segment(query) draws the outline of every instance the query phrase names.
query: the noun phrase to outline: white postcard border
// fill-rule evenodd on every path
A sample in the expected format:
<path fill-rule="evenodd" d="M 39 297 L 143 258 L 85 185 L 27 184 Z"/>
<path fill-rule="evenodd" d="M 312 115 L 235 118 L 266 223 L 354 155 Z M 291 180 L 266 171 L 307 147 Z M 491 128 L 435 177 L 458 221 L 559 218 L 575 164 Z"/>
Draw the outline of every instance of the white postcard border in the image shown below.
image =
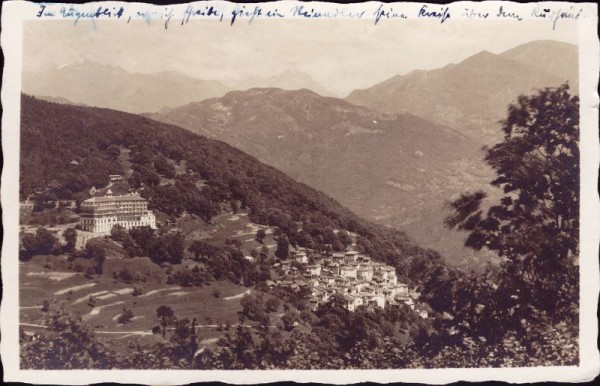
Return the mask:
<path fill-rule="evenodd" d="M 600 242 L 600 207 L 597 190 L 597 169 L 600 159 L 598 128 L 598 74 L 600 53 L 597 34 L 597 5 L 592 3 L 579 3 L 584 15 L 579 20 L 580 84 L 581 111 L 581 207 L 580 268 L 581 272 L 580 323 L 580 365 L 576 367 L 561 367 L 490 369 L 344 370 L 301 370 L 237 371 L 206 370 L 190 371 L 166 370 L 59 370 L 19 370 L 18 316 L 18 285 L 19 149 L 20 102 L 22 52 L 22 21 L 35 19 L 39 6 L 33 3 L 12 1 L 3 3 L 1 43 L 5 58 L 2 92 L 3 115 L 2 120 L 2 148 L 4 156 L 4 167 L 2 173 L 2 199 L 4 234 L 2 249 L 2 277 L 4 294 L 0 311 L 0 324 L 2 331 L 1 351 L 5 380 L 47 384 L 84 384 L 107 381 L 158 384 L 175 384 L 203 381 L 220 381 L 236 384 L 271 382 L 288 380 L 339 384 L 369 381 L 385 383 L 394 382 L 414 382 L 440 384 L 463 380 L 473 381 L 498 380 L 519 383 L 541 381 L 584 381 L 593 379 L 600 370 L 600 357 L 596 343 L 598 324 L 596 313 L 600 285 L 598 259 L 598 246 Z M 468 6 L 483 10 L 497 9 L 499 2 L 481 3 L 464 2 L 448 4 L 457 8 Z M 128 9 L 145 11 L 150 7 L 163 7 L 139 3 L 106 2 L 101 4 L 113 6 L 127 5 Z M 504 5 L 531 12 L 536 3 L 519 4 L 504 1 Z M 372 11 L 377 2 L 347 5 L 350 9 L 359 11 L 365 7 Z M 413 12 L 424 3 L 399 3 L 398 7 Z M 310 7 L 318 7 L 322 10 L 331 10 L 340 4 L 310 3 Z M 264 3 L 270 7 L 277 5 L 290 6 L 293 2 Z M 552 3 L 553 7 L 569 7 L 574 3 Z M 226 7 L 238 6 L 232 3 L 215 2 Z M 183 9 L 186 4 L 178 4 L 175 9 Z M 437 27 L 433 21 L 427 20 L 432 28 Z M 430 6 L 439 8 L 438 4 Z"/>

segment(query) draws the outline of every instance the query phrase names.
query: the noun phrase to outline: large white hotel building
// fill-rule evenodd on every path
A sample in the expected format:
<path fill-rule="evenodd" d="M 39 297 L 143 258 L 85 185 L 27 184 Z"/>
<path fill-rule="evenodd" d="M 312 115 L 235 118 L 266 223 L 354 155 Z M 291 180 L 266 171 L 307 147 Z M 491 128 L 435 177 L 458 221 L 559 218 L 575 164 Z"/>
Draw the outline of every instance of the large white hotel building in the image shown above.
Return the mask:
<path fill-rule="evenodd" d="M 126 229 L 137 227 L 148 226 L 156 230 L 156 218 L 152 211 L 148 210 L 148 204 L 146 200 L 137 194 L 133 193 L 124 195 L 114 196 L 109 192 L 106 196 L 94 197 L 84 201 L 81 205 L 80 210 L 80 224 L 82 230 L 94 233 L 105 233 L 110 232 L 114 225 L 119 225 Z"/>

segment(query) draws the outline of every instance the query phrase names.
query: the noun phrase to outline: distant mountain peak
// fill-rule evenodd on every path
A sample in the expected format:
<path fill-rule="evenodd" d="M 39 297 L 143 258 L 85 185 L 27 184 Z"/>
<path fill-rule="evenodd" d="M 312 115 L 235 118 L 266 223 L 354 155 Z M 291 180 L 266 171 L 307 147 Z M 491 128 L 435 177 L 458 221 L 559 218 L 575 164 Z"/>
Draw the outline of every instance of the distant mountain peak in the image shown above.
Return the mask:
<path fill-rule="evenodd" d="M 229 89 L 218 81 L 198 79 L 176 71 L 169 71 L 149 74 L 139 73 L 131 73 L 121 67 L 92 61 L 86 58 L 61 65 L 56 68 L 52 66 L 44 70 L 24 73 L 22 91 L 31 95 L 44 96 L 48 98 L 62 98 L 76 104 L 115 109 L 134 113 L 153 112 L 165 107 L 173 107 L 224 95 Z M 165 92 L 169 90 L 177 90 L 177 92 Z"/>
<path fill-rule="evenodd" d="M 539 88 L 556 87 L 568 80 L 575 93 L 578 86 L 578 60 L 577 47 L 567 43 L 552 41 L 537 41 L 526 43 L 496 55 L 484 49 L 458 63 L 427 71 L 413 71 L 405 75 L 392 77 L 369 88 L 354 91 L 345 99 L 354 104 L 395 113 L 407 112 L 435 122 L 458 128 L 470 137 L 483 144 L 495 143 L 501 135 L 497 122 L 506 116 L 507 108 L 519 95 L 528 94 Z"/>
<path fill-rule="evenodd" d="M 461 62 L 460 63 L 460 64 L 465 65 L 473 63 L 491 61 L 498 60 L 499 56 L 500 55 L 498 55 L 486 50 L 483 50 L 467 58 Z"/>
<path fill-rule="evenodd" d="M 547 40 L 538 40 L 525 43 L 519 45 L 508 50 L 503 53 L 504 54 L 510 53 L 512 51 L 518 51 L 535 48 L 536 49 L 560 49 L 577 50 L 577 45 L 561 41 L 553 40 L 545 39 Z"/>
<path fill-rule="evenodd" d="M 57 70 L 78 70 L 82 69 L 86 70 L 91 69 L 109 69 L 115 71 L 128 72 L 121 67 L 112 65 L 104 64 L 93 61 L 86 58 L 82 58 L 73 62 L 67 63 L 57 67 Z"/>
<path fill-rule="evenodd" d="M 280 72 L 270 76 L 260 77 L 250 77 L 233 85 L 233 88 L 244 90 L 255 88 L 276 88 L 284 90 L 293 90 L 308 89 L 322 96 L 331 96 L 332 94 L 316 81 L 308 74 L 296 68 L 288 68 Z"/>

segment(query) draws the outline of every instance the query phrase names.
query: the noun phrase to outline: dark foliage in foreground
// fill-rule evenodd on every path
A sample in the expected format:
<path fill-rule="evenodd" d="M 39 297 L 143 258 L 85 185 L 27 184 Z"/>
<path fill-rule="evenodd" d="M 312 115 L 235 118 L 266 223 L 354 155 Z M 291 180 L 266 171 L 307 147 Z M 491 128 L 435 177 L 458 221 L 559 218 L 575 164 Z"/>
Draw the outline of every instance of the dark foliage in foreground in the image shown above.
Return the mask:
<path fill-rule="evenodd" d="M 312 330 L 293 328 L 287 337 L 282 329 L 270 329 L 261 324 L 254 327 L 240 323 L 219 340 L 216 349 L 198 349 L 201 337 L 196 334 L 196 320 L 178 319 L 169 307 L 162 306 L 157 309 L 157 327 L 155 333 L 164 337 L 163 341 L 149 346 L 138 346 L 129 354 L 120 354 L 111 345 L 100 340 L 82 320 L 55 304 L 51 305 L 47 320 L 48 331 L 36 334 L 34 341 L 21 335 L 21 367 L 28 369 L 226 369 L 336 369 L 351 368 L 372 369 L 547 366 L 552 365 L 577 365 L 578 358 L 577 328 L 564 323 L 554 324 L 538 324 L 525 340 L 511 332 L 495 343 L 461 334 L 451 335 L 442 332 L 429 336 L 427 323 L 423 321 L 414 324 L 418 330 L 413 341 L 406 344 L 401 344 L 394 335 L 393 320 L 410 320 L 411 310 L 349 312 L 334 301 L 313 315 Z"/>
<path fill-rule="evenodd" d="M 523 317 L 529 318 L 536 308 L 557 318 L 573 316 L 573 324 L 577 321 L 574 311 L 578 305 L 579 211 L 579 98 L 569 94 L 569 87 L 567 83 L 559 88 L 541 90 L 536 95 L 520 97 L 517 104 L 510 106 L 507 119 L 503 122 L 504 140 L 487 151 L 486 161 L 498 174 L 492 184 L 503 189 L 505 195 L 485 212 L 480 207 L 486 196 L 481 192 L 465 195 L 452 203 L 454 214 L 446 220 L 449 226 L 469 231 L 466 246 L 476 249 L 486 248 L 495 251 L 505 259 L 499 279 L 500 288 L 496 292 L 496 303 L 522 304 Z"/>

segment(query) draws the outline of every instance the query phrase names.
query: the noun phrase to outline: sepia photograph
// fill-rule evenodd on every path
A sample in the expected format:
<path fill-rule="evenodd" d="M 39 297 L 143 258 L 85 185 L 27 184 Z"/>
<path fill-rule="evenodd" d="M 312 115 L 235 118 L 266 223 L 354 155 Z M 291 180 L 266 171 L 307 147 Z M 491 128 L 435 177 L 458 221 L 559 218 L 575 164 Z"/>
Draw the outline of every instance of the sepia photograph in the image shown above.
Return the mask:
<path fill-rule="evenodd" d="M 4 152 L 7 133 L 16 140 L 14 164 L 18 174 L 18 234 L 12 255 L 2 252 L 2 267 L 18 263 L 14 279 L 18 309 L 10 311 L 18 326 L 18 370 L 305 370 L 579 368 L 582 364 L 582 296 L 597 301 L 597 287 L 582 288 L 580 263 L 597 270 L 597 255 L 582 252 L 582 105 L 582 26 L 574 6 L 551 10 L 512 3 L 490 3 L 478 9 L 465 5 L 368 3 L 349 6 L 295 2 L 252 4 L 200 2 L 129 11 L 123 3 L 97 3 L 92 14 L 76 6 L 27 3 L 30 16 L 22 19 L 16 107 L 18 127 L 3 127 Z M 586 87 L 597 88 L 597 67 L 594 74 Z M 592 217 L 597 218 L 597 197 L 592 197 Z M 588 139 L 599 134 L 593 122 Z"/>

